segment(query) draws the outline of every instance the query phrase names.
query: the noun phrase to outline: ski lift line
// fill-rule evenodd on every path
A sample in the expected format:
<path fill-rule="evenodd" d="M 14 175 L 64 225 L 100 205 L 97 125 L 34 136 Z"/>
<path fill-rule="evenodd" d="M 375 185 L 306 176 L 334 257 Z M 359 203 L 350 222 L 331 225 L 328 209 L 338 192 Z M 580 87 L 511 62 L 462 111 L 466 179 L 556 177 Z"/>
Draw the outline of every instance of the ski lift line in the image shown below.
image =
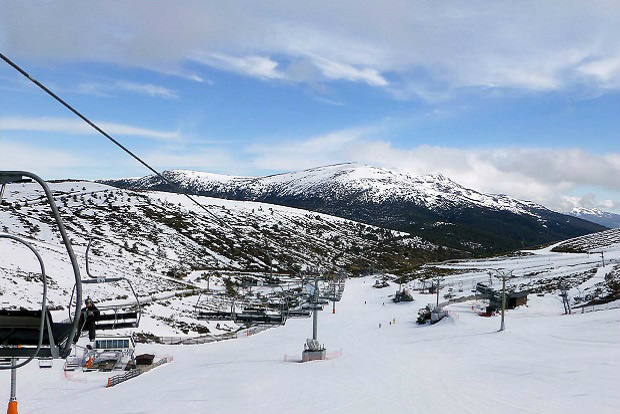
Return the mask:
<path fill-rule="evenodd" d="M 0 51 L 0 58 L 41 89 L 67 109 L 109 140 L 114 144 L 125 152 L 146 168 L 168 184 L 179 194 L 183 195 L 206 212 L 213 218 L 222 225 L 229 228 L 236 233 L 235 229 L 227 223 L 222 220 L 209 210 L 196 199 L 183 191 L 179 186 L 168 179 L 144 161 L 134 153 L 95 124 L 52 91 L 40 82 L 35 79 L 31 76 L 23 69 L 11 60 Z"/>

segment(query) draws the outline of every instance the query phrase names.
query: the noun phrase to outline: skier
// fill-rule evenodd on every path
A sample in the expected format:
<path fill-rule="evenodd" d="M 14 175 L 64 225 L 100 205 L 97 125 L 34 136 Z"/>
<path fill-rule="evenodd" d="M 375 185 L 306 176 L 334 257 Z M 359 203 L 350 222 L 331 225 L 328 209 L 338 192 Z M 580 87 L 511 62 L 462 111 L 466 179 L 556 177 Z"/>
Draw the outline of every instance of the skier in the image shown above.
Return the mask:
<path fill-rule="evenodd" d="M 80 318 L 81 319 L 80 324 L 82 324 L 83 328 L 88 330 L 89 335 L 89 339 L 92 343 L 94 341 L 96 336 L 95 331 L 95 323 L 99 318 L 100 312 L 90 297 L 87 297 L 85 301 L 85 308 L 82 310 Z"/>
<path fill-rule="evenodd" d="M 379 329 L 383 326 L 382 325 L 380 322 L 378 325 Z"/>

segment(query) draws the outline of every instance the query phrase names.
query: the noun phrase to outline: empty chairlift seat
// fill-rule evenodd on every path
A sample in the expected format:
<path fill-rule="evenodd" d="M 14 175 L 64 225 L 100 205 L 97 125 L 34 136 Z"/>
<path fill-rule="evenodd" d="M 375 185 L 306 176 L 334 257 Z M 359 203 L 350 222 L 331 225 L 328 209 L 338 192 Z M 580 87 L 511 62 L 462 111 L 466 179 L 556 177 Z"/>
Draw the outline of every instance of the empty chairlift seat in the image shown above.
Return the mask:
<path fill-rule="evenodd" d="M 42 310 L 12 310 L 2 309 L 0 312 L 0 343 L 3 347 L 0 350 L 0 357 L 8 356 L 29 357 L 36 351 L 40 335 L 40 327 L 42 314 Z M 64 343 L 65 343 L 71 331 L 72 323 L 54 323 L 51 314 L 47 309 L 45 316 L 42 339 L 42 347 L 35 356 L 41 358 L 46 358 L 54 356 L 54 349 Z M 18 347 L 17 349 L 13 348 L 4 348 L 7 346 Z M 50 332 L 52 340 L 50 342 Z"/>

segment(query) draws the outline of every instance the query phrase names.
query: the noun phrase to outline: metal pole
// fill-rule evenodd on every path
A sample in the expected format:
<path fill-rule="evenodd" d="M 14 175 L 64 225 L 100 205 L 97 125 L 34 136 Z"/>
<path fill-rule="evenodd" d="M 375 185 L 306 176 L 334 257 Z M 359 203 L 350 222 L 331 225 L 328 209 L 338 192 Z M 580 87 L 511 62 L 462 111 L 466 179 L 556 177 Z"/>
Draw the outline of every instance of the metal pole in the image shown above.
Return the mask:
<path fill-rule="evenodd" d="M 335 314 L 336 312 L 336 303 L 337 295 L 336 291 L 337 287 L 336 279 L 334 278 L 332 281 L 332 292 L 333 308 L 332 313 Z"/>
<path fill-rule="evenodd" d="M 318 282 L 318 278 L 315 278 L 315 287 L 314 298 L 313 303 L 314 301 L 313 320 L 313 339 L 317 341 L 318 335 Z"/>
<path fill-rule="evenodd" d="M 437 284 L 436 288 L 437 292 L 436 301 L 436 305 L 438 308 L 439 302 L 439 296 L 440 284 L 440 280 L 438 279 L 436 279 Z"/>
<path fill-rule="evenodd" d="M 7 414 L 18 414 L 17 407 L 18 402 L 16 396 L 16 372 L 17 372 L 16 368 L 11 369 L 10 392 L 10 398 L 7 410 Z M 11 365 L 16 366 L 18 360 L 14 357 L 11 357 Z"/>
<path fill-rule="evenodd" d="M 504 320 L 505 316 L 506 296 L 505 285 L 506 287 L 506 279 L 505 275 L 502 279 L 503 284 L 502 288 L 503 292 L 502 297 L 502 308 L 501 321 L 501 325 L 499 330 L 500 332 L 505 330 L 505 324 Z"/>

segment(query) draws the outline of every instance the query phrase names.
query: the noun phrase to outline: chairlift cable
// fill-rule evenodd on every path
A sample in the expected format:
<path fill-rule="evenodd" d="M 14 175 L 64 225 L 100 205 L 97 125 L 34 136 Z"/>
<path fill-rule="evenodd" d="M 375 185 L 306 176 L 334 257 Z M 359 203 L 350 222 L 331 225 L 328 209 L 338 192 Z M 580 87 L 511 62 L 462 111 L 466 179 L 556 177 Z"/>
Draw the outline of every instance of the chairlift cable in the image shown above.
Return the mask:
<path fill-rule="evenodd" d="M 230 225 L 218 217 L 197 200 L 193 197 L 186 193 L 175 183 L 168 179 L 156 170 L 134 153 L 95 124 L 52 91 L 40 82 L 31 76 L 23 69 L 11 60 L 0 51 L 0 58 L 41 89 L 70 111 L 129 155 L 153 173 L 172 187 L 178 194 L 182 194 L 206 212 L 213 218 L 222 225 L 229 228 L 236 233 L 235 229 Z"/>

